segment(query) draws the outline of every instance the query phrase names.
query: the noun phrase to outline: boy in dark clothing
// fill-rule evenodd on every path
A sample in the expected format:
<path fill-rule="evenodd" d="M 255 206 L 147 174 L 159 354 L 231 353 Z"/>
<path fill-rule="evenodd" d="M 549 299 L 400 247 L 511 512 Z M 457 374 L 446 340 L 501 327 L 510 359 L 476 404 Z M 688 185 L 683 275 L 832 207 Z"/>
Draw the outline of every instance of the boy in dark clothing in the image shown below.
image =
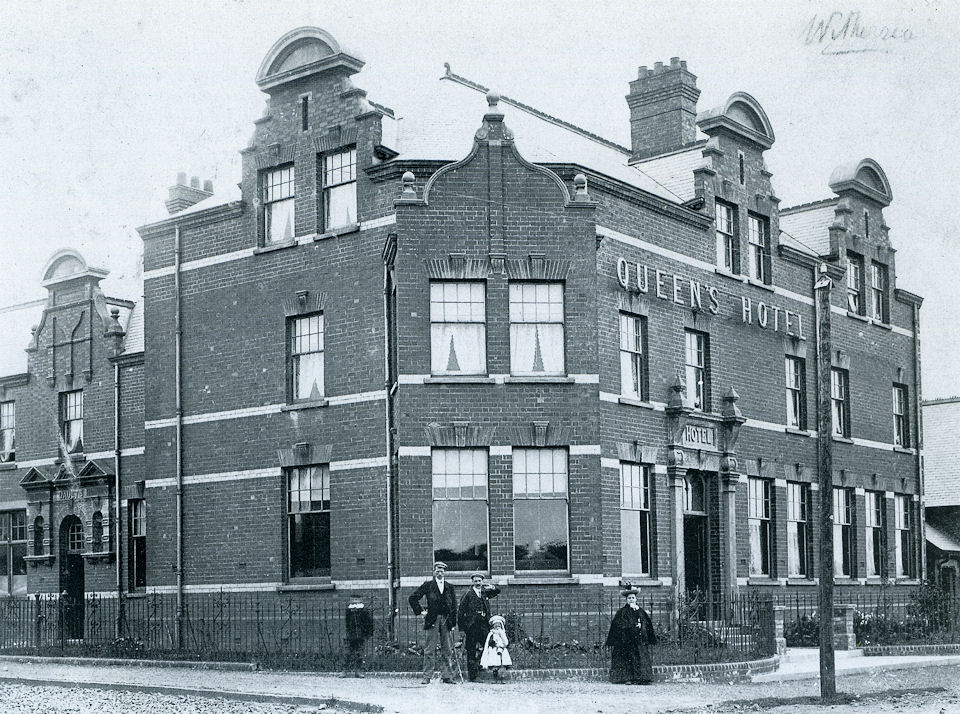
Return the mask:
<path fill-rule="evenodd" d="M 374 632 L 374 621 L 370 612 L 366 609 L 362 600 L 357 597 L 352 597 L 346 613 L 345 623 L 346 635 L 345 642 L 347 647 L 346 651 L 343 677 L 353 676 L 359 678 L 363 678 L 363 650 L 366 642 Z"/>

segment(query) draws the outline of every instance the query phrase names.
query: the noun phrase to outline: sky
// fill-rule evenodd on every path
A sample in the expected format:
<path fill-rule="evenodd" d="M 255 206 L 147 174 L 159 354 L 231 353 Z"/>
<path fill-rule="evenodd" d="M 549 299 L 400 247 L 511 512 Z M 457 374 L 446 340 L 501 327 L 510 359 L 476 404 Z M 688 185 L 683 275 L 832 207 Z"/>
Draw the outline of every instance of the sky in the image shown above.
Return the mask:
<path fill-rule="evenodd" d="M 103 285 L 108 294 L 135 298 L 141 242 L 135 228 L 165 215 L 163 201 L 179 170 L 223 186 L 240 180 L 239 150 L 246 146 L 266 99 L 253 82 L 260 62 L 278 37 L 302 25 L 320 26 L 368 63 L 352 81 L 403 116 L 406 97 L 441 76 L 448 61 L 454 72 L 629 146 L 629 115 L 624 97 L 638 67 L 680 56 L 698 78 L 700 111 L 722 104 L 732 92 L 747 91 L 763 105 L 777 137 L 766 158 L 782 207 L 832 196 L 827 183 L 835 166 L 869 157 L 879 162 L 892 185 L 894 201 L 884 212 L 897 257 L 897 285 L 926 298 L 920 316 L 924 399 L 960 395 L 960 278 L 960 244 L 950 198 L 958 174 L 950 128 L 960 121 L 960 44 L 955 40 L 960 4 L 919 0 L 836 5 L 822 2 L 500 2 L 370 2 L 166 0 L 151 3 L 92 0 L 2 0 L 0 16 L 0 307 L 44 295 L 39 283 L 45 262 L 60 247 L 79 249 L 89 264 L 112 271 Z"/>

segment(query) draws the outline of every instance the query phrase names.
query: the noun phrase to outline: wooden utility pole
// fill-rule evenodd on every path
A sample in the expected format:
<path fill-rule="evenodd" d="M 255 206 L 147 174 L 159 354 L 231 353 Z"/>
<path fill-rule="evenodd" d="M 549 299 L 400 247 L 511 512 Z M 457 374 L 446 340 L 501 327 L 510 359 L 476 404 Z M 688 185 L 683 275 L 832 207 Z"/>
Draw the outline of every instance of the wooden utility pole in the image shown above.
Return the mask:
<path fill-rule="evenodd" d="M 820 498 L 820 561 L 819 578 L 820 648 L 819 653 L 821 698 L 825 700 L 835 699 L 836 694 L 834 628 L 834 573 L 832 451 L 831 358 L 831 289 L 833 284 L 827 272 L 827 264 L 820 264 L 814 289 L 816 317 L 817 380 L 818 478 Z"/>

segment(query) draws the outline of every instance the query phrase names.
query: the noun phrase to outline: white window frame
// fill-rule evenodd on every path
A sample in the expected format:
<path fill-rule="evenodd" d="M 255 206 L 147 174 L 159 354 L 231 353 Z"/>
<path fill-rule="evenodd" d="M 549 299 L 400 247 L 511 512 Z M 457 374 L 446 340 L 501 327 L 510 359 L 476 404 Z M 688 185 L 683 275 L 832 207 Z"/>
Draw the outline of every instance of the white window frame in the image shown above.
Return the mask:
<path fill-rule="evenodd" d="M 358 220 L 357 189 L 357 162 L 356 147 L 350 148 L 322 155 L 323 226 L 325 231 L 357 224 Z M 347 221 L 334 215 L 333 205 L 341 205 L 346 207 Z"/>
<path fill-rule="evenodd" d="M 894 434 L 894 444 L 902 448 L 910 448 L 910 435 L 908 397 L 908 389 L 906 385 L 894 383 L 892 387 L 892 403 Z"/>
<path fill-rule="evenodd" d="M 511 367 L 511 376 L 565 376 L 565 345 L 566 341 L 564 284 L 560 282 L 537 282 L 515 281 L 509 283 L 509 304 Z M 520 363 L 521 345 L 530 329 L 533 325 L 535 345 L 534 360 L 530 369 Z M 541 326 L 549 334 L 559 332 L 560 349 L 554 354 L 545 350 L 549 343 L 545 343 L 540 334 Z M 546 359 L 560 360 L 554 369 L 547 369 Z M 538 352 L 541 369 L 536 369 Z"/>
<path fill-rule="evenodd" d="M 748 477 L 748 522 L 750 549 L 750 575 L 760 577 L 772 577 L 774 564 L 773 541 L 773 485 L 769 479 Z"/>
<path fill-rule="evenodd" d="M 771 284 L 770 268 L 771 264 L 771 256 L 769 218 L 748 213 L 748 232 L 750 259 L 750 277 L 765 284 Z"/>
<path fill-rule="evenodd" d="M 832 432 L 834 436 L 845 438 L 850 437 L 849 372 L 844 369 L 833 367 L 831 371 L 831 402 Z"/>
<path fill-rule="evenodd" d="M 812 578 L 810 542 L 811 530 L 811 491 L 809 484 L 801 482 L 787 482 L 787 527 L 788 549 L 788 577 L 803 578 Z"/>
<path fill-rule="evenodd" d="M 645 317 L 625 312 L 619 312 L 619 342 L 621 389 L 621 396 L 644 401 L 648 400 L 647 356 L 646 352 L 647 338 L 647 322 Z"/>
<path fill-rule="evenodd" d="M 851 252 L 847 252 L 847 307 L 848 311 L 858 314 L 864 314 L 863 296 L 864 264 L 863 257 L 858 254 Z"/>
<path fill-rule="evenodd" d="M 292 241 L 296 233 L 295 191 L 295 179 L 294 164 L 290 163 L 261 172 L 261 184 L 264 220 L 264 245 L 272 245 Z"/>
<path fill-rule="evenodd" d="M 649 466 L 631 462 L 620 461 L 621 560 L 623 576 L 632 576 L 651 577 L 653 569 L 652 517 L 652 470 Z M 630 543 L 624 536 L 625 526 L 627 519 L 636 522 L 636 532 L 639 537 L 639 542 Z M 639 555 L 640 569 L 626 567 L 633 554 Z"/>
<path fill-rule="evenodd" d="M 325 397 L 325 313 L 308 314 L 289 317 L 289 332 L 290 402 L 316 401 Z M 300 394 L 303 370 L 303 363 L 308 360 L 319 363 L 319 374 L 318 393 Z M 306 328 L 307 332 L 301 331 L 302 327 Z"/>
<path fill-rule="evenodd" d="M 476 570 L 490 573 L 489 484 L 489 457 L 487 448 L 435 448 L 431 451 L 433 520 L 432 540 L 434 556 L 434 560 L 446 560 L 438 555 L 436 536 L 437 504 L 453 502 L 468 502 L 482 505 L 484 513 L 485 537 L 485 562 L 480 567 L 458 568 L 447 562 L 451 572 L 472 572 Z"/>
<path fill-rule="evenodd" d="M 807 428 L 806 417 L 805 360 L 801 357 L 794 355 L 785 355 L 785 386 L 786 408 L 786 426 L 802 430 Z"/>
<path fill-rule="evenodd" d="M 61 427 L 61 434 L 64 447 L 68 453 L 75 453 L 80 452 L 85 448 L 83 444 L 84 431 L 83 424 L 83 390 L 71 390 L 60 393 Z"/>
<path fill-rule="evenodd" d="M 559 448 L 514 448 L 512 452 L 514 519 L 514 544 L 516 549 L 517 517 L 516 502 L 531 500 L 557 502 L 561 503 L 565 519 L 565 528 L 564 532 L 566 555 L 566 563 L 560 568 L 544 569 L 520 568 L 515 559 L 514 568 L 516 573 L 568 573 L 570 569 L 571 548 L 570 535 L 569 490 L 569 462 L 567 449 Z M 529 468 L 536 453 L 536 465 L 542 467 L 536 472 Z M 542 486 L 549 475 L 551 490 L 546 492 Z M 543 468 L 544 460 L 549 457 L 551 470 L 546 472 Z M 536 478 L 536 490 L 531 489 L 531 477 Z"/>
<path fill-rule="evenodd" d="M 709 335 L 702 332 L 686 329 L 684 333 L 684 356 L 687 405 L 694 409 L 706 412 L 710 410 L 709 355 Z"/>
<path fill-rule="evenodd" d="M 291 467 L 284 470 L 286 497 L 285 515 L 287 520 L 287 537 L 288 541 L 287 558 L 287 570 L 290 580 L 328 579 L 331 573 L 333 557 L 331 482 L 329 464 L 314 464 L 314 465 Z M 330 552 L 330 560 L 326 569 L 317 568 L 328 572 L 316 574 L 294 574 L 293 547 L 294 527 L 292 523 L 297 516 L 315 516 L 324 513 L 328 514 L 327 519 L 328 537 Z M 313 488 L 312 474 L 319 474 L 319 488 Z M 301 496 L 305 494 L 308 500 L 293 497 L 295 493 Z M 294 473 L 300 477 L 294 489 Z M 303 477 L 309 478 L 306 489 L 303 486 Z M 319 500 L 314 500 L 313 495 L 319 495 Z"/>
<path fill-rule="evenodd" d="M 27 596 L 27 565 L 24 558 L 27 554 L 27 546 L 28 542 L 25 510 L 0 511 L 0 547 L 5 550 L 7 566 L 6 572 L 0 572 L 0 583 L 5 584 L 5 588 L 0 588 L 0 595 L 19 596 Z"/>
<path fill-rule="evenodd" d="M 736 265 L 736 208 L 716 200 L 715 205 L 716 251 L 716 263 L 718 267 L 732 273 L 738 273 L 739 271 Z"/>
<path fill-rule="evenodd" d="M 834 522 L 833 528 L 834 550 L 834 577 L 853 578 L 855 574 L 855 560 L 856 554 L 853 539 L 854 534 L 853 529 L 853 489 L 842 487 L 834 487 L 833 492 Z M 844 570 L 844 562 L 848 564 Z"/>
<path fill-rule="evenodd" d="M 487 374 L 486 351 L 486 313 L 485 309 L 486 285 L 484 281 L 430 281 L 431 362 L 431 374 L 439 376 L 482 375 Z M 462 369 L 461 360 L 471 357 L 476 352 L 477 362 L 475 369 Z M 457 335 L 462 335 L 461 346 L 474 349 L 456 351 Z M 458 369 L 451 369 L 455 357 Z"/>
<path fill-rule="evenodd" d="M 894 494 L 895 558 L 896 578 L 913 578 L 915 574 L 915 567 L 913 551 L 913 533 L 912 526 L 913 522 L 912 501 L 910 495 Z"/>
<path fill-rule="evenodd" d="M 130 543 L 128 558 L 128 588 L 132 591 L 142 591 L 146 586 L 147 579 L 146 560 L 146 516 L 145 499 L 129 499 L 128 504 L 129 519 L 128 528 Z M 141 565 L 143 569 L 143 583 L 137 583 L 137 570 Z M 143 556 L 142 564 L 137 554 L 138 544 L 142 544 Z"/>
<path fill-rule="evenodd" d="M 865 491 L 864 499 L 865 507 L 865 550 L 866 576 L 877 578 L 884 576 L 885 564 L 885 550 L 883 546 L 883 513 L 885 498 L 883 492 L 871 491 Z"/>
<path fill-rule="evenodd" d="M 15 401 L 0 401 L 0 463 L 12 462 L 16 461 L 15 435 Z"/>
<path fill-rule="evenodd" d="M 889 323 L 887 296 L 888 270 L 887 266 L 876 261 L 871 261 L 871 317 L 883 323 Z"/>

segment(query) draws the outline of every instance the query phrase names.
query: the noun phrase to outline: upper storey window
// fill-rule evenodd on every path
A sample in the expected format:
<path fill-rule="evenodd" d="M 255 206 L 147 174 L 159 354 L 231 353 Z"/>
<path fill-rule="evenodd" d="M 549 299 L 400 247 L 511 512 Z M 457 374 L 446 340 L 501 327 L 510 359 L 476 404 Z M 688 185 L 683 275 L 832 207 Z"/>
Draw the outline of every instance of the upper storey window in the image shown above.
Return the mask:
<path fill-rule="evenodd" d="M 291 397 L 293 401 L 321 399 L 324 395 L 324 317 L 322 313 L 289 320 L 289 362 Z"/>
<path fill-rule="evenodd" d="M 564 310 L 563 287 L 562 283 L 519 283 L 509 284 L 509 307 L 511 354 L 511 373 L 515 375 L 540 376 L 564 374 Z"/>
<path fill-rule="evenodd" d="M 67 453 L 83 452 L 83 390 L 73 391 L 60 393 L 60 410 L 62 437 Z"/>
<path fill-rule="evenodd" d="M 885 323 L 889 322 L 887 294 L 888 286 L 888 274 L 886 265 L 876 262 L 872 262 L 871 267 L 871 316 L 878 321 Z"/>
<path fill-rule="evenodd" d="M 356 158 L 356 148 L 323 156 L 323 224 L 324 231 L 357 223 Z"/>
<path fill-rule="evenodd" d="M 732 273 L 738 273 L 736 221 L 736 209 L 732 206 L 717 201 L 715 205 L 716 214 L 715 218 L 716 228 L 716 256 L 717 266 Z"/>
<path fill-rule="evenodd" d="M 486 370 L 485 352 L 486 344 L 485 303 L 485 284 L 480 282 L 434 282 L 430 284 L 431 298 L 431 373 L 435 375 L 469 375 L 484 374 Z"/>
<path fill-rule="evenodd" d="M 698 410 L 708 411 L 710 407 L 709 400 L 710 391 L 708 361 L 709 347 L 709 337 L 705 333 L 689 330 L 685 330 L 685 359 L 686 401 L 688 406 Z"/>
<path fill-rule="evenodd" d="M 15 402 L 10 401 L 0 403 L 0 462 L 10 462 L 15 460 Z"/>
<path fill-rule="evenodd" d="M 862 256 L 852 252 L 848 252 L 847 257 L 847 306 L 849 311 L 858 314 L 864 314 L 863 287 L 863 274 L 864 268 Z"/>
<path fill-rule="evenodd" d="M 264 210 L 264 234 L 266 243 L 271 244 L 292 240 L 294 236 L 295 214 L 294 166 L 290 164 L 265 172 L 262 176 L 262 186 Z"/>
<path fill-rule="evenodd" d="M 765 284 L 771 284 L 771 257 L 769 220 L 761 216 L 749 215 L 748 220 L 748 225 L 750 260 L 750 277 Z"/>

